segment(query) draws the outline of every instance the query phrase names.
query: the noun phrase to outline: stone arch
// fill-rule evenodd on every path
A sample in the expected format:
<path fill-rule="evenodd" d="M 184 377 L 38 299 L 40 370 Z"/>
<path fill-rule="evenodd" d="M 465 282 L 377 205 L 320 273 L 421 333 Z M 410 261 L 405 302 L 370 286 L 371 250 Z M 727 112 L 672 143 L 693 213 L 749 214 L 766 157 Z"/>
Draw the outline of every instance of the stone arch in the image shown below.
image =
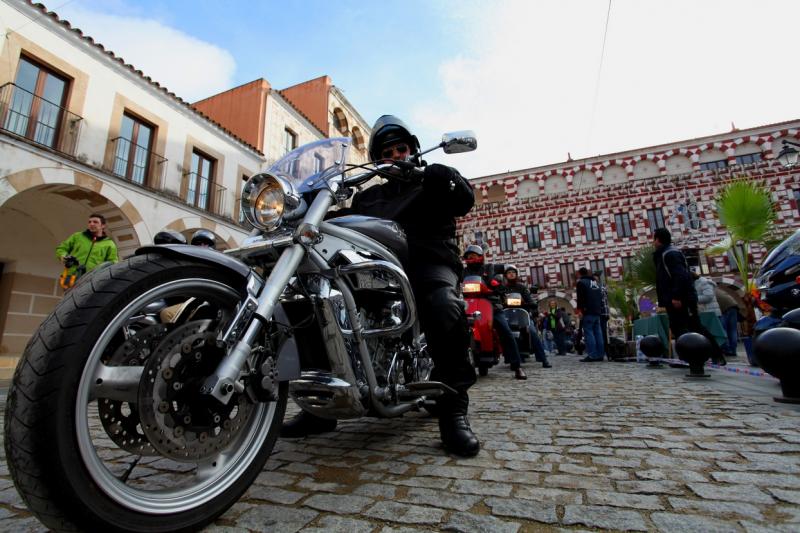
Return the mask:
<path fill-rule="evenodd" d="M 606 185 L 616 184 L 621 183 L 625 183 L 627 180 L 627 173 L 624 168 L 618 165 L 609 165 L 603 172 L 603 183 Z"/>
<path fill-rule="evenodd" d="M 227 227 L 212 220 L 198 216 L 186 216 L 174 220 L 167 224 L 163 229 L 168 229 L 177 231 L 183 234 L 189 241 L 194 232 L 200 229 L 206 229 L 212 232 L 217 238 L 217 250 L 223 250 L 238 247 L 239 243 L 236 236 Z"/>
<path fill-rule="evenodd" d="M 539 185 L 537 181 L 533 179 L 526 179 L 521 182 L 518 186 L 517 193 L 517 197 L 522 199 L 527 198 L 531 198 L 535 197 L 539 195 Z"/>
<path fill-rule="evenodd" d="M 597 178 L 594 172 L 590 170 L 582 170 L 577 172 L 573 178 L 573 189 L 578 190 L 589 189 L 597 186 Z"/>
<path fill-rule="evenodd" d="M 686 155 L 674 155 L 666 159 L 665 166 L 666 174 L 670 175 L 683 174 L 692 172 L 692 162 Z"/>
<path fill-rule="evenodd" d="M 129 255 L 140 245 L 140 235 L 146 234 L 146 229 L 139 213 L 114 186 L 95 177 L 66 168 L 30 168 L 0 178 L 0 227 L 5 228 L 0 234 L 0 331 L 0 375 L 13 369 L 28 340 L 40 323 L 55 306 L 64 293 L 57 283 L 62 267 L 55 257 L 55 247 L 73 233 L 85 229 L 88 215 L 98 213 L 106 217 L 109 235 L 115 240 L 120 258 Z"/>
<path fill-rule="evenodd" d="M 568 191 L 568 186 L 566 178 L 562 175 L 556 174 L 546 178 L 544 192 L 547 194 L 554 194 Z"/>
<path fill-rule="evenodd" d="M 546 313 L 549 309 L 550 301 L 556 301 L 558 309 L 562 307 L 566 310 L 566 312 L 574 316 L 575 312 L 575 303 L 568 299 L 565 294 L 560 294 L 546 294 L 540 295 L 538 302 L 539 310 Z"/>
<path fill-rule="evenodd" d="M 660 175 L 660 172 L 658 168 L 657 164 L 652 161 L 648 160 L 642 160 L 637 163 L 634 168 L 634 179 L 646 179 L 656 177 Z"/>
<path fill-rule="evenodd" d="M 351 130 L 350 134 L 353 141 L 353 145 L 359 150 L 363 150 L 365 147 L 365 138 L 363 133 L 358 126 L 354 126 Z"/>
<path fill-rule="evenodd" d="M 333 110 L 333 124 L 336 129 L 343 134 L 347 134 L 349 129 L 348 121 L 344 111 L 338 107 Z"/>

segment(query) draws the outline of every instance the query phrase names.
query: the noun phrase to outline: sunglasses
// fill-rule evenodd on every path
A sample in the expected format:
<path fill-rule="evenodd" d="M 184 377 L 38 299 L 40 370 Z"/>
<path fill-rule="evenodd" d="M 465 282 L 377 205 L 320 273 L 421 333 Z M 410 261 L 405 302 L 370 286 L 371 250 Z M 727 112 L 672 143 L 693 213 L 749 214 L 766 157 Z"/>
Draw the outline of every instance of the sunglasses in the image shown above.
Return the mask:
<path fill-rule="evenodd" d="M 406 144 L 399 144 L 382 150 L 381 154 L 382 158 L 387 159 L 391 159 L 395 152 L 401 155 L 406 154 L 409 150 L 409 146 Z"/>

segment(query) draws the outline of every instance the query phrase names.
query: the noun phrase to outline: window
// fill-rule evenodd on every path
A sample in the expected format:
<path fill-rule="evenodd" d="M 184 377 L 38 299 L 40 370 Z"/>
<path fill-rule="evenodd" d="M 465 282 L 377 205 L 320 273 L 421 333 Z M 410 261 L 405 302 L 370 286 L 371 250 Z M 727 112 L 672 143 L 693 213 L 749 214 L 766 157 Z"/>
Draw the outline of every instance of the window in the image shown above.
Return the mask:
<path fill-rule="evenodd" d="M 246 220 L 244 214 L 244 210 L 241 209 L 241 197 L 240 197 L 238 202 L 237 203 L 237 208 L 239 213 L 238 218 L 238 223 L 242 225 L 246 224 Z M 242 174 L 242 181 L 246 183 L 249 179 L 250 178 L 247 174 Z"/>
<path fill-rule="evenodd" d="M 511 229 L 504 229 L 499 231 L 500 241 L 500 252 L 509 252 L 513 249 L 512 238 L 512 234 Z"/>
<path fill-rule="evenodd" d="M 483 231 L 475 231 L 474 235 L 475 241 L 475 243 L 482 246 L 484 241 L 483 235 Z"/>
<path fill-rule="evenodd" d="M 569 226 L 567 221 L 561 221 L 555 223 L 555 228 L 556 234 L 557 244 L 562 245 L 566 245 L 570 244 Z"/>
<path fill-rule="evenodd" d="M 629 216 L 628 213 L 619 213 L 615 215 L 615 223 L 617 236 L 622 238 L 631 237 L 632 233 Z"/>
<path fill-rule="evenodd" d="M 538 225 L 526 226 L 527 245 L 529 249 L 541 248 L 541 244 Z"/>
<path fill-rule="evenodd" d="M 632 263 L 633 259 L 632 256 L 626 256 L 621 258 L 622 262 L 622 272 L 623 276 L 627 275 L 632 273 Z"/>
<path fill-rule="evenodd" d="M 544 267 L 540 266 L 530 267 L 531 284 L 535 285 L 540 288 L 547 288 L 547 279 Z"/>
<path fill-rule="evenodd" d="M 568 287 L 574 285 L 575 281 L 575 268 L 573 263 L 562 263 L 560 266 L 560 270 L 561 282 L 563 286 Z"/>
<path fill-rule="evenodd" d="M 699 165 L 700 170 L 706 170 L 725 169 L 727 166 L 727 160 L 721 159 L 722 160 L 709 161 L 701 163 Z"/>
<path fill-rule="evenodd" d="M 191 171 L 188 177 L 188 184 L 186 201 L 191 205 L 204 209 L 209 209 L 211 204 L 210 200 L 212 195 L 213 177 L 215 163 L 213 159 L 194 150 L 191 157 Z"/>
<path fill-rule="evenodd" d="M 118 176 L 126 178 L 135 183 L 142 185 L 146 183 L 150 159 L 150 151 L 154 127 L 128 114 L 124 114 L 121 121 L 120 134 L 115 140 L 115 149 L 113 173 Z"/>
<path fill-rule="evenodd" d="M 597 259 L 595 260 L 590 260 L 589 265 L 589 269 L 592 274 L 599 272 L 600 274 L 600 281 L 605 284 L 606 278 L 605 265 L 605 261 L 602 259 Z"/>
<path fill-rule="evenodd" d="M 663 215 L 663 212 L 661 208 L 647 210 L 647 218 L 651 232 L 656 229 L 665 227 Z"/>
<path fill-rule="evenodd" d="M 325 169 L 325 162 L 324 157 L 319 154 L 314 154 L 314 174 L 316 174 L 320 172 Z"/>
<path fill-rule="evenodd" d="M 291 152 L 293 150 L 297 147 L 297 134 L 288 128 L 285 128 L 284 135 L 284 147 L 285 153 Z"/>
<path fill-rule="evenodd" d="M 55 148 L 61 123 L 62 109 L 67 91 L 68 82 L 56 74 L 26 58 L 21 56 L 13 90 L 3 123 L 3 129 L 25 137 L 39 144 Z"/>
<path fill-rule="evenodd" d="M 600 241 L 600 235 L 598 219 L 597 217 L 589 217 L 584 219 L 586 238 L 587 241 Z"/>
<path fill-rule="evenodd" d="M 751 153 L 749 154 L 740 155 L 736 156 L 736 163 L 739 165 L 744 165 L 757 163 L 762 160 L 761 153 Z"/>

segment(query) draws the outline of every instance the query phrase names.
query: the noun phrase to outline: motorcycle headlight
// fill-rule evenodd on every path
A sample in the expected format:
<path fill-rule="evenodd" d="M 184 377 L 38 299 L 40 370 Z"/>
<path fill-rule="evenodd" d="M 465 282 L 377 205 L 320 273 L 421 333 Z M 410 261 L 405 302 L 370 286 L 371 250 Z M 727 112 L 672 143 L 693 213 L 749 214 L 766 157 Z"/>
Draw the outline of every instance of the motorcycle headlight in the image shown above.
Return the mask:
<path fill-rule="evenodd" d="M 244 186 L 241 199 L 241 208 L 244 215 L 250 224 L 264 231 L 271 231 L 279 226 L 286 211 L 296 208 L 299 204 L 299 199 L 295 193 L 290 182 L 280 177 L 265 173 L 261 173 L 251 177 Z"/>

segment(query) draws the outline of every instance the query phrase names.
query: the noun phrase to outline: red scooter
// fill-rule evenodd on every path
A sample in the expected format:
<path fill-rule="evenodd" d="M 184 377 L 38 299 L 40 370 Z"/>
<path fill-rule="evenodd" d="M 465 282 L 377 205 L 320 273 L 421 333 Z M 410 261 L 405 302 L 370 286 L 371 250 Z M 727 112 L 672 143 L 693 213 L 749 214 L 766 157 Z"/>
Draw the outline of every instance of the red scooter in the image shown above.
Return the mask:
<path fill-rule="evenodd" d="M 481 276 L 475 275 L 469 275 L 464 278 L 462 286 L 463 297 L 467 304 L 467 315 L 470 323 L 472 335 L 471 349 L 473 365 L 478 368 L 479 376 L 486 376 L 490 367 L 499 363 L 502 350 L 498 336 L 493 326 L 493 310 L 492 303 L 489 297 L 494 293 L 483 280 Z"/>

